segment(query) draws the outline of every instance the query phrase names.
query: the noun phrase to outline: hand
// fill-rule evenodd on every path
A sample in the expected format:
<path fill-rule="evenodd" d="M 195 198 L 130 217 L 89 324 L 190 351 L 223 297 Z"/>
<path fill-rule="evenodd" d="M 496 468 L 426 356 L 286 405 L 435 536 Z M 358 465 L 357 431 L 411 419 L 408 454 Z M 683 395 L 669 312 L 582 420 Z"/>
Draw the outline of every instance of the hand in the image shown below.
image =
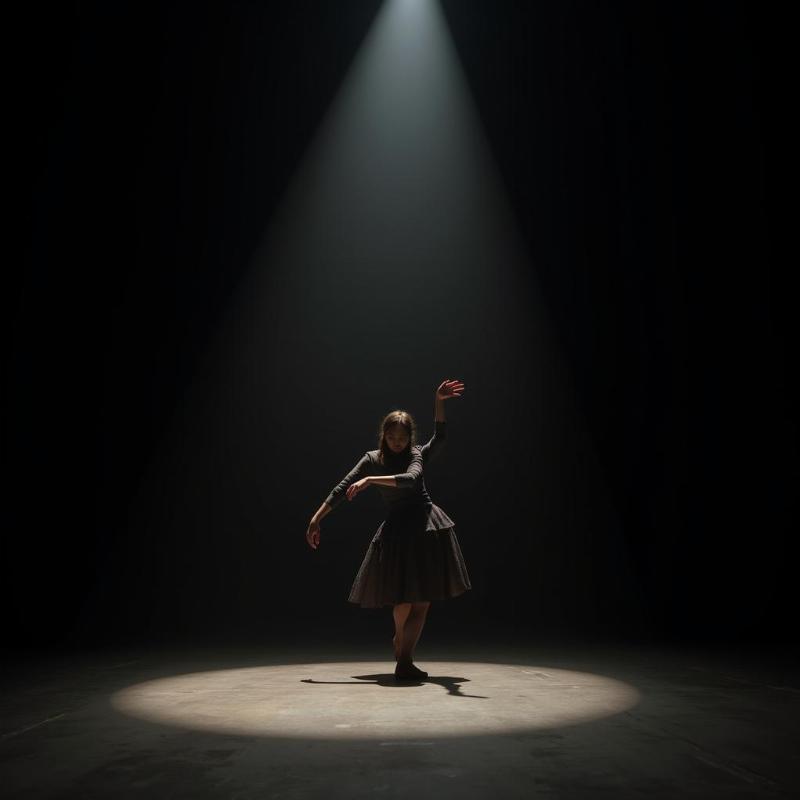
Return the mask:
<path fill-rule="evenodd" d="M 315 521 L 313 519 L 309 524 L 306 534 L 306 538 L 310 546 L 314 549 L 318 548 L 320 541 L 320 527 L 319 522 Z"/>
<path fill-rule="evenodd" d="M 369 487 L 369 481 L 368 477 L 359 480 L 350 485 L 346 491 L 347 500 L 352 500 L 359 492 Z"/>
<path fill-rule="evenodd" d="M 457 380 L 444 380 L 436 390 L 436 398 L 443 400 L 453 397 L 459 397 L 463 391 L 464 385 L 463 383 Z"/>

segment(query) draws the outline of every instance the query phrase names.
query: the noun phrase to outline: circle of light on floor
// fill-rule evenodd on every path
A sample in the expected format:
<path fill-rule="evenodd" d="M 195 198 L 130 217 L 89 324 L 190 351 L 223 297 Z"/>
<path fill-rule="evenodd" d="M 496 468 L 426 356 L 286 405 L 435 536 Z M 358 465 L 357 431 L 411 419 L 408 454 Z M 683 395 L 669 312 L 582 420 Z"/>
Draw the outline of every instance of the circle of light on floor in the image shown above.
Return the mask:
<path fill-rule="evenodd" d="M 605 676 L 541 666 L 437 661 L 420 664 L 430 675 L 424 680 L 398 683 L 385 662 L 306 663 L 216 670 L 165 677 L 131 686 L 112 695 L 112 706 L 127 715 L 183 728 L 248 735 L 305 738 L 441 737 L 515 732 L 581 723 L 622 712 L 636 704 L 641 696 L 633 686 Z"/>

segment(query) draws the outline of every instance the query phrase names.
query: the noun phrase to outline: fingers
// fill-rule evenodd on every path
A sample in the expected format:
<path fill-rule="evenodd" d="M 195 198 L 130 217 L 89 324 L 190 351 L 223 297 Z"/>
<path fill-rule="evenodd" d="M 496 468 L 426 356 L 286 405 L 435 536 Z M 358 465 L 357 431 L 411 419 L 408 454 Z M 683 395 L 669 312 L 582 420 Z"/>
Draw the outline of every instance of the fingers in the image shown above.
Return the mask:
<path fill-rule="evenodd" d="M 462 381 L 455 379 L 446 379 L 438 388 L 437 392 L 441 392 L 444 398 L 460 397 L 465 385 Z"/>
<path fill-rule="evenodd" d="M 319 545 L 320 533 L 318 528 L 314 529 L 309 528 L 306 534 L 306 538 L 309 544 L 313 549 L 317 549 L 318 545 Z"/>

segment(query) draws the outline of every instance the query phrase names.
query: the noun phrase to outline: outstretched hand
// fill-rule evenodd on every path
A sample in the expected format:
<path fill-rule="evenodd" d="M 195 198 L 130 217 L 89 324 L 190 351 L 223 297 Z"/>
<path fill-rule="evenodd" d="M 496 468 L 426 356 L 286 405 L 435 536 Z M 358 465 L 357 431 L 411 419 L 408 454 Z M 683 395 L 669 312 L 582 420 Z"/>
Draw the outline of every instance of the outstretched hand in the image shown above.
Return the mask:
<path fill-rule="evenodd" d="M 453 380 L 445 379 L 439 386 L 436 391 L 436 398 L 444 400 L 453 397 L 459 397 L 463 391 L 464 383 L 457 380 Z"/>

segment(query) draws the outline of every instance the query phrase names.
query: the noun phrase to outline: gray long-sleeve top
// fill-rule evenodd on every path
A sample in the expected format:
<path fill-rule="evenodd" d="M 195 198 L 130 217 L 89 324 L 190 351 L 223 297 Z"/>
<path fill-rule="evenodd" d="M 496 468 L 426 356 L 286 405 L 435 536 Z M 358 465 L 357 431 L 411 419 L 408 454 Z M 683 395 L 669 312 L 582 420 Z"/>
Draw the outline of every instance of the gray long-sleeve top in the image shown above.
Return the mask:
<path fill-rule="evenodd" d="M 446 435 L 446 421 L 434 421 L 434 433 L 430 440 L 422 446 L 416 445 L 411 446 L 411 458 L 407 465 L 393 453 L 386 453 L 386 463 L 380 464 L 378 460 L 379 450 L 366 451 L 355 466 L 332 490 L 325 501 L 333 509 L 345 499 L 347 487 L 364 477 L 372 475 L 396 475 L 397 487 L 375 484 L 390 511 L 413 504 L 428 505 L 432 503 L 424 482 L 423 466 L 444 447 Z M 405 472 L 397 472 L 401 467 Z"/>

